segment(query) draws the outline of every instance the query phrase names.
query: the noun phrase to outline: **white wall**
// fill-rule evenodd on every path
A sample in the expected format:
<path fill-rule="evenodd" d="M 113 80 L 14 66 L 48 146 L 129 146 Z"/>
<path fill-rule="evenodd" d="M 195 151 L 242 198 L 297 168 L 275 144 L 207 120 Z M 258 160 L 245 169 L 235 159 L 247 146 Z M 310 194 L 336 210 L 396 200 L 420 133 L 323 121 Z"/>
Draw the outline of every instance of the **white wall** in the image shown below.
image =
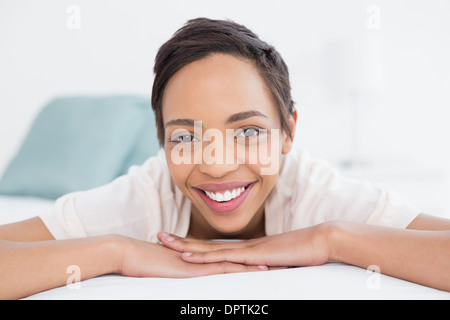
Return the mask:
<path fill-rule="evenodd" d="M 326 158 L 337 164 L 354 154 L 352 130 L 358 129 L 358 155 L 382 167 L 401 166 L 421 187 L 421 178 L 440 180 L 433 191 L 429 189 L 418 192 L 432 194 L 445 205 L 443 198 L 450 198 L 446 172 L 450 171 L 450 148 L 447 141 L 450 136 L 450 127 L 447 123 L 450 115 L 450 18 L 450 2 L 446 0 L 375 0 L 371 1 L 353 0 L 244 0 L 213 1 L 205 0 L 176 1 L 121 0 L 0 0 L 0 173 L 18 148 L 34 117 L 44 103 L 55 95 L 85 93 L 136 93 L 150 95 L 153 61 L 158 47 L 166 40 L 188 19 L 200 16 L 215 18 L 228 18 L 247 25 L 265 40 L 275 45 L 282 54 L 290 68 L 293 91 L 299 113 L 296 144 L 307 149 L 315 156 Z M 354 101 L 359 111 L 356 126 L 352 121 L 350 93 L 353 88 L 359 95 Z M 79 9 L 79 29 L 70 29 L 77 26 L 72 5 Z"/>

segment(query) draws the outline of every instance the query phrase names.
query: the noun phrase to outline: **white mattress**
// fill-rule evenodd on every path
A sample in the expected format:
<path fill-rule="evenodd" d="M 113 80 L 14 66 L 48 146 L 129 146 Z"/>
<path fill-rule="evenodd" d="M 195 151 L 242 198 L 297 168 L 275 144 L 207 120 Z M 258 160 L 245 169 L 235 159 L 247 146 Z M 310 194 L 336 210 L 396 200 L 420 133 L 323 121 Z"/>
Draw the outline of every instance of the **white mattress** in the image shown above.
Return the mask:
<path fill-rule="evenodd" d="M 450 293 L 433 289 L 352 266 L 339 263 L 329 263 L 322 266 L 314 267 L 292 268 L 284 270 L 217 275 L 185 279 L 147 278 L 134 278 L 117 275 L 106 275 L 83 281 L 77 285 L 64 286 L 33 295 L 25 299 L 151 299 L 224 300 L 235 299 L 239 300 L 280 299 L 286 300 L 297 299 L 450 299 Z M 52 209 L 53 201 L 36 198 L 20 198 L 0 196 L 0 224 L 21 220 L 37 215 L 42 210 Z"/>
<path fill-rule="evenodd" d="M 338 263 L 331 263 L 318 267 L 293 268 L 282 270 L 246 273 L 225 274 L 185 279 L 143 278 L 133 278 L 116 275 L 107 275 L 80 282 L 78 288 L 73 288 L 65 286 L 34 295 L 26 299 L 152 299 L 175 300 L 282 300 L 303 299 L 450 299 L 450 294 L 383 275 L 372 273 L 360 268 Z"/>
<path fill-rule="evenodd" d="M 12 197 L 4 196 L 0 195 L 0 224 L 4 224 L 18 221 L 26 219 L 32 217 L 37 216 L 41 211 L 50 210 L 53 206 L 54 202 L 55 201 L 41 198 L 25 197 Z"/>

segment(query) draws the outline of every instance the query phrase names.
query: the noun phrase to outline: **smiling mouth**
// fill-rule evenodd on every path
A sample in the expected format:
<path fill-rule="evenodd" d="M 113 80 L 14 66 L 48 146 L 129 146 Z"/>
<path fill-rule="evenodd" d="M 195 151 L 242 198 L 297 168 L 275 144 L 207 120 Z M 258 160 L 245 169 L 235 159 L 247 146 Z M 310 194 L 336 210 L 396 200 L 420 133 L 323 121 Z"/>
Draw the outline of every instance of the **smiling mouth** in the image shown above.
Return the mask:
<path fill-rule="evenodd" d="M 220 202 L 225 202 L 230 201 L 241 195 L 244 192 L 246 187 L 242 187 L 236 189 L 228 190 L 223 193 L 217 192 L 215 193 L 202 190 L 209 198 L 215 201 Z"/>
<path fill-rule="evenodd" d="M 194 188 L 209 208 L 218 213 L 224 213 L 236 210 L 241 205 L 256 182 L 228 182 L 230 183 L 216 184 L 207 184 L 194 187 Z"/>

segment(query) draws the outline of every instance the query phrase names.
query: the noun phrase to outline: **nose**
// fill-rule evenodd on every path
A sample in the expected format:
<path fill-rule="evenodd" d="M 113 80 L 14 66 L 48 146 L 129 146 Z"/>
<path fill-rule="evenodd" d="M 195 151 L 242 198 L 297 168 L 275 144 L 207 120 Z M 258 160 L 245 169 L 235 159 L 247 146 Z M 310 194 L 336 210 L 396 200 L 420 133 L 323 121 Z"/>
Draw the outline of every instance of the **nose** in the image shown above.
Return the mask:
<path fill-rule="evenodd" d="M 210 176 L 214 178 L 220 178 L 226 175 L 235 171 L 239 168 L 239 162 L 234 155 L 234 147 L 233 143 L 228 143 L 220 139 L 215 140 L 203 146 L 202 151 L 202 160 L 200 164 L 197 164 L 199 171 Z"/>
<path fill-rule="evenodd" d="M 219 164 L 218 163 L 208 164 L 204 162 L 203 161 L 201 165 L 200 163 L 198 166 L 199 171 L 212 177 L 217 179 L 225 176 L 228 174 L 233 172 L 237 170 L 239 166 L 238 164 L 225 164 L 227 163 Z"/>

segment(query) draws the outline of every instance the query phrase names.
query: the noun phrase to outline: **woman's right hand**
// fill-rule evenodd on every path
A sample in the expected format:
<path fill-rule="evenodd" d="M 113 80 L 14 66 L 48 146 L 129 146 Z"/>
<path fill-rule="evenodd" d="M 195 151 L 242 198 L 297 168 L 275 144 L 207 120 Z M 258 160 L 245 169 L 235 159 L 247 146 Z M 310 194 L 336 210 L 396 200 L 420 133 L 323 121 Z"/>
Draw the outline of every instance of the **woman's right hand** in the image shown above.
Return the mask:
<path fill-rule="evenodd" d="M 223 262 L 199 264 L 195 264 L 184 261 L 181 257 L 181 252 L 176 251 L 158 244 L 151 243 L 126 237 L 118 236 L 120 239 L 122 255 L 119 271 L 123 276 L 145 277 L 185 278 L 225 273 L 260 271 L 268 270 L 267 266 L 253 266 L 229 262 Z"/>

